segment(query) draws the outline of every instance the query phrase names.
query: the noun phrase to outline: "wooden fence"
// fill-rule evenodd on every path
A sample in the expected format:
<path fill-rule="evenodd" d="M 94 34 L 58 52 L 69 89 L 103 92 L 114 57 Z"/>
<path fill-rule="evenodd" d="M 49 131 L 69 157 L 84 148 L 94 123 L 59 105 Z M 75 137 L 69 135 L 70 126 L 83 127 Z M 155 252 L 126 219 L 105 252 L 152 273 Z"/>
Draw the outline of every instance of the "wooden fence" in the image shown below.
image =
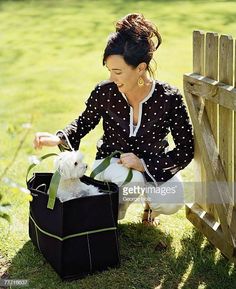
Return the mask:
<path fill-rule="evenodd" d="M 236 260 L 236 221 L 235 190 L 234 185 L 236 177 L 236 117 L 235 113 L 236 109 L 236 43 L 231 36 L 208 32 L 193 31 L 193 73 L 184 75 L 184 92 L 191 119 L 194 127 L 195 145 L 194 167 L 195 171 L 195 201 L 186 206 L 186 216 L 207 238 L 210 242 L 220 249 L 223 255 L 235 262 Z"/>

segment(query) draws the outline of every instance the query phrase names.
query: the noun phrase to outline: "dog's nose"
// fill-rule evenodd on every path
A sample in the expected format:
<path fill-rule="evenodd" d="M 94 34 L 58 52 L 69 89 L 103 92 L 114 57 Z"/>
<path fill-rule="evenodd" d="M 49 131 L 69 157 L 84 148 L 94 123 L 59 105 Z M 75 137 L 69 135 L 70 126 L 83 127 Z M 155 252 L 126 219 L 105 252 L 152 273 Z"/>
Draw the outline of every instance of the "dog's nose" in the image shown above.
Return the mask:
<path fill-rule="evenodd" d="M 74 165 L 77 166 L 78 164 L 78 162 L 75 162 Z"/>

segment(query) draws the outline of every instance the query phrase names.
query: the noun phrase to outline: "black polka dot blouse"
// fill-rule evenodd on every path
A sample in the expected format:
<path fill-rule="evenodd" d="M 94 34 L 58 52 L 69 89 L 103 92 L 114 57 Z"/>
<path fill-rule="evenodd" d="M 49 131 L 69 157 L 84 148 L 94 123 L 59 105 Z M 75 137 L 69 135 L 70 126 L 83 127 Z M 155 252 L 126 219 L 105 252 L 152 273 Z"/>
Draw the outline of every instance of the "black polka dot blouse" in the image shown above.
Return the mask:
<path fill-rule="evenodd" d="M 103 127 L 104 133 L 101 140 L 98 142 L 97 149 L 96 159 L 104 158 L 116 150 L 124 152 L 132 152 L 141 159 L 145 169 L 144 175 L 147 181 L 154 182 L 165 182 L 175 175 L 178 171 L 186 167 L 192 161 L 194 154 L 194 144 L 192 127 L 187 113 L 183 98 L 178 89 L 159 81 L 154 81 L 150 92 L 148 96 L 139 103 L 139 118 L 137 123 L 134 127 L 133 120 L 133 110 L 127 101 L 125 95 L 120 92 L 114 82 L 105 81 L 97 85 L 86 102 L 86 108 L 83 113 L 63 130 L 67 136 L 73 148 L 77 150 L 81 139 L 98 124 L 101 118 L 103 119 Z M 168 151 L 168 143 L 166 138 L 170 131 L 172 135 L 175 145 L 174 149 Z M 65 137 L 61 132 L 57 132 L 58 136 L 66 142 Z"/>

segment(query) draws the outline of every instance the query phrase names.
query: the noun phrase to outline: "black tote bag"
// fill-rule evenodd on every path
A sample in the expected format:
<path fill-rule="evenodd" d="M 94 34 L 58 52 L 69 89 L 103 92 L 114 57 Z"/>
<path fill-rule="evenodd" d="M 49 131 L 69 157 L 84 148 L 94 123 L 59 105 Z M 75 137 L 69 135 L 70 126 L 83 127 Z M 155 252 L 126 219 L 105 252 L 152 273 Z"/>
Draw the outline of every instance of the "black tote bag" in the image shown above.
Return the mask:
<path fill-rule="evenodd" d="M 84 183 L 93 185 L 99 188 L 100 193 L 97 195 L 87 196 L 62 202 L 56 197 L 53 210 L 47 208 L 49 197 L 47 193 L 52 177 L 53 173 L 35 173 L 31 179 L 27 182 L 27 186 L 31 193 L 34 199 L 30 202 L 29 225 L 29 235 L 33 243 L 60 276 L 63 280 L 71 280 L 80 278 L 86 275 L 97 271 L 101 271 L 112 267 L 116 267 L 120 265 L 119 246 L 117 228 L 119 193 L 119 188 L 116 184 L 98 181 L 86 176 L 80 178 Z M 46 184 L 45 192 L 41 191 L 39 185 Z"/>

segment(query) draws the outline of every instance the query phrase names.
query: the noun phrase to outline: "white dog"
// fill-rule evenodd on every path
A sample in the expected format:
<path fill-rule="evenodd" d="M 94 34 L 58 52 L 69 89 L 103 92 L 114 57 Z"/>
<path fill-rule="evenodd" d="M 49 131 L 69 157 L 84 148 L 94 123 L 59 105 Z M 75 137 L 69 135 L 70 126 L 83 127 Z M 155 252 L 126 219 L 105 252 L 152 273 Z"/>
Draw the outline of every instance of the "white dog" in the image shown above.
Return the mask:
<path fill-rule="evenodd" d="M 81 182 L 80 178 L 85 174 L 87 168 L 86 164 L 82 162 L 83 156 L 79 151 L 67 151 L 59 154 L 56 158 L 54 163 L 56 171 L 57 169 L 61 176 L 60 182 L 58 187 L 57 196 L 62 202 L 67 200 L 76 198 L 84 196 L 95 195 L 99 194 L 99 189 L 92 185 L 88 185 L 82 182 Z"/>

